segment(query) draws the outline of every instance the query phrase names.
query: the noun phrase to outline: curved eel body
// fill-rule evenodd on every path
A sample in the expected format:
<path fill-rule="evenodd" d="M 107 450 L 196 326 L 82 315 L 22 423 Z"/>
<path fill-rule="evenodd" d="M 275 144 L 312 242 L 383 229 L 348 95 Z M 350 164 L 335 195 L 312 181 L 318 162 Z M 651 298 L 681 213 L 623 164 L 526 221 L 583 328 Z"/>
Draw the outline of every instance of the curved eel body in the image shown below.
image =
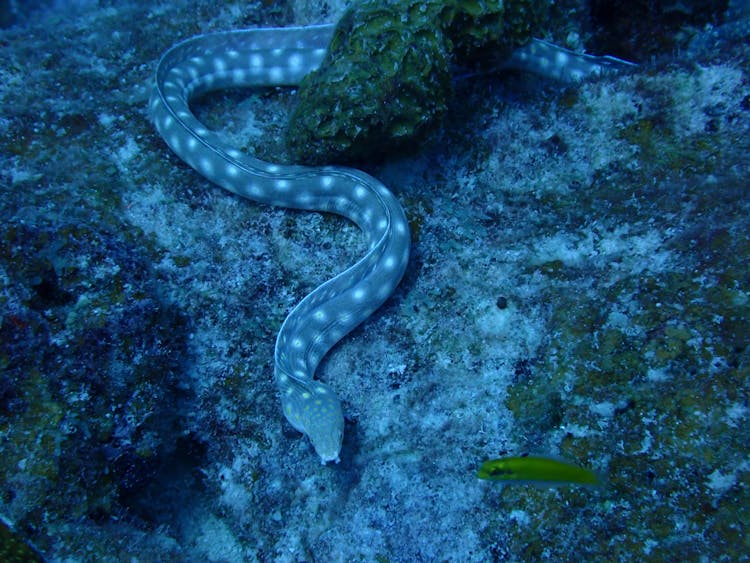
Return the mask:
<path fill-rule="evenodd" d="M 329 386 L 313 379 L 318 363 L 333 345 L 370 315 L 388 298 L 400 281 L 408 262 L 410 239 L 407 220 L 399 203 L 390 191 L 376 179 L 358 170 L 333 166 L 316 168 L 268 163 L 243 153 L 230 146 L 217 134 L 207 129 L 190 111 L 189 100 L 207 91 L 229 87 L 293 85 L 321 63 L 334 27 L 326 25 L 300 28 L 257 29 L 225 32 L 191 38 L 172 47 L 162 58 L 157 67 L 155 87 L 150 102 L 151 116 L 161 136 L 179 157 L 209 180 L 234 193 L 260 203 L 299 209 L 325 211 L 342 215 L 357 224 L 367 238 L 368 251 L 359 261 L 309 294 L 289 313 L 278 334 L 275 349 L 275 376 L 285 416 L 295 428 L 307 435 L 323 463 L 338 460 L 343 434 L 344 421 L 339 399 Z"/>
<path fill-rule="evenodd" d="M 405 213 L 391 192 L 376 179 L 360 171 L 341 167 L 310 167 L 267 163 L 229 146 L 221 136 L 205 127 L 190 111 L 190 100 L 205 92 L 230 87 L 259 87 L 294 85 L 321 64 L 334 30 L 333 24 L 301 27 L 248 29 L 197 36 L 172 46 L 158 62 L 155 85 L 150 102 L 150 114 L 159 132 L 172 150 L 183 160 L 210 181 L 238 195 L 260 203 L 306 210 L 326 211 L 342 215 L 358 225 L 367 238 L 368 251 L 358 262 L 313 291 L 290 312 L 279 332 L 275 348 L 275 376 L 285 416 L 296 429 L 307 435 L 323 463 L 338 460 L 344 424 L 340 401 L 331 388 L 313 377 L 319 362 L 332 346 L 371 314 L 388 298 L 400 281 L 408 262 L 410 239 Z M 610 67 L 631 64 L 617 59 L 579 55 L 535 39 L 520 49 L 500 68 L 519 68 L 561 80 L 576 80 Z"/>

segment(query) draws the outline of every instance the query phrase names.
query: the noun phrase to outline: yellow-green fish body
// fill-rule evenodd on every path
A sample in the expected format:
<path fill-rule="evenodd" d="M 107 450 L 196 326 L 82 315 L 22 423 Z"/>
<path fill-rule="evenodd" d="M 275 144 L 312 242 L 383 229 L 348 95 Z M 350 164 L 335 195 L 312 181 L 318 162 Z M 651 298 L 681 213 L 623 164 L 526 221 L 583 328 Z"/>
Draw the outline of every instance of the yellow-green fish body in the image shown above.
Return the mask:
<path fill-rule="evenodd" d="M 572 464 L 549 458 L 533 456 L 515 456 L 485 461 L 478 470 L 477 476 L 482 479 L 509 482 L 534 482 L 552 484 L 598 485 L 602 483 L 595 472 Z"/>

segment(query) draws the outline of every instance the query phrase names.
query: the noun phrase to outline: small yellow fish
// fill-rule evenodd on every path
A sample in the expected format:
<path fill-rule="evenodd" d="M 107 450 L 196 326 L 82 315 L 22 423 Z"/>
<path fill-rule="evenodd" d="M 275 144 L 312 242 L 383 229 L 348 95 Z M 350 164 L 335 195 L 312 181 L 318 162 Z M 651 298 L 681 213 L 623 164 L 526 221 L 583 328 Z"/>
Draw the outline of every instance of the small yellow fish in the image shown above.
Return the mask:
<path fill-rule="evenodd" d="M 533 482 L 550 484 L 601 485 L 601 480 L 593 471 L 579 467 L 575 465 L 560 461 L 543 457 L 531 456 L 516 456 L 485 461 L 478 470 L 477 476 L 482 479 L 515 483 L 522 482 Z"/>

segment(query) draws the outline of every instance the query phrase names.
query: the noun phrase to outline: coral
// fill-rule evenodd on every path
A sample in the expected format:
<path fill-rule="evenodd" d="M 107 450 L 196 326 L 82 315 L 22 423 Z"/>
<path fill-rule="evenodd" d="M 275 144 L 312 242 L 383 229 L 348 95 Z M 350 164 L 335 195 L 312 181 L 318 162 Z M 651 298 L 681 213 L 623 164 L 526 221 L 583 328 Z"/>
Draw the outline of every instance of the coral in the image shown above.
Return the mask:
<path fill-rule="evenodd" d="M 387 1 L 367 0 L 350 9 L 339 22 L 327 56 L 319 69 L 305 77 L 299 88 L 296 107 L 291 117 L 286 136 L 289 149 L 295 160 L 311 164 L 361 160 L 399 149 L 421 137 L 445 111 L 453 93 L 450 70 L 452 64 L 472 64 L 486 49 L 501 58 L 526 41 L 547 7 L 544 1 L 515 0 L 510 2 L 488 1 L 479 2 L 394 0 Z"/>

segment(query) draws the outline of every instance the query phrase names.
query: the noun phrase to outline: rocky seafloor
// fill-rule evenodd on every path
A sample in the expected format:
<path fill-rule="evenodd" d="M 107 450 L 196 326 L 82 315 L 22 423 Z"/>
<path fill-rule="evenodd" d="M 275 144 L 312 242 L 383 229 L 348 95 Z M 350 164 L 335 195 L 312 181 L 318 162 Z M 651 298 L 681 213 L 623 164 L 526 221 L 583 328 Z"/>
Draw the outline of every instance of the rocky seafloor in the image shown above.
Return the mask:
<path fill-rule="evenodd" d="M 602 16 L 601 3 L 568 1 L 548 39 L 632 59 L 639 68 L 567 86 L 518 73 L 456 78 L 456 97 L 440 126 L 414 152 L 358 164 L 394 190 L 412 224 L 412 257 L 404 279 L 389 302 L 331 351 L 317 372 L 343 399 L 347 423 L 340 464 L 325 465 L 283 417 L 272 376 L 274 338 L 286 314 L 304 295 L 365 252 L 358 229 L 336 216 L 271 208 L 235 197 L 206 181 L 171 153 L 148 120 L 147 103 L 158 58 L 174 42 L 198 33 L 252 26 L 300 25 L 337 19 L 343 3 L 180 0 L 147 4 L 82 0 L 23 6 L 0 2 L 0 330 L 0 514 L 12 530 L 13 543 L 0 533 L 4 557 L 18 541 L 31 542 L 48 561 L 315 561 L 748 560 L 750 513 L 750 405 L 750 16 L 744 2 L 630 2 L 630 20 L 615 9 Z M 295 92 L 288 90 L 215 92 L 193 109 L 204 122 L 267 160 L 285 151 L 281 141 Z M 527 452 L 566 460 L 595 470 L 606 482 L 598 488 L 495 483 L 476 479 L 476 468 L 486 459 Z"/>

